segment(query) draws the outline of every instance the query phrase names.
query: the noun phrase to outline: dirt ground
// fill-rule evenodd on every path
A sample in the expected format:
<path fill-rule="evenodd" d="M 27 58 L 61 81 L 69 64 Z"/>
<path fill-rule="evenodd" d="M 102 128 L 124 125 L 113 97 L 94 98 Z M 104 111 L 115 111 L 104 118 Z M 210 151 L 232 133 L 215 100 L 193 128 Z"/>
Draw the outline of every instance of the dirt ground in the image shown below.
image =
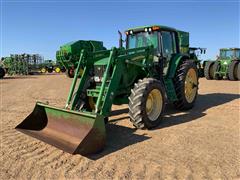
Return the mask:
<path fill-rule="evenodd" d="M 105 149 L 100 153 L 86 157 L 79 155 L 71 155 L 19 132 L 14 129 L 33 109 L 36 101 L 48 102 L 53 106 L 63 107 L 68 94 L 71 80 L 63 75 L 43 75 L 41 76 L 17 77 L 7 77 L 0 81 L 0 109 L 1 127 L 0 131 L 1 139 L 1 163 L 0 168 L 1 174 L 1 179 L 61 179 L 65 178 L 70 179 L 132 179 L 240 179 L 240 82 L 223 81 L 208 81 L 204 79 L 200 79 L 200 84 L 199 95 L 195 107 L 191 110 L 187 112 L 178 112 L 169 104 L 166 109 L 166 114 L 161 124 L 158 128 L 151 130 L 135 130 L 129 120 L 127 113 L 127 106 L 114 106 L 114 116 L 110 117 L 110 122 L 107 126 L 107 143 Z"/>

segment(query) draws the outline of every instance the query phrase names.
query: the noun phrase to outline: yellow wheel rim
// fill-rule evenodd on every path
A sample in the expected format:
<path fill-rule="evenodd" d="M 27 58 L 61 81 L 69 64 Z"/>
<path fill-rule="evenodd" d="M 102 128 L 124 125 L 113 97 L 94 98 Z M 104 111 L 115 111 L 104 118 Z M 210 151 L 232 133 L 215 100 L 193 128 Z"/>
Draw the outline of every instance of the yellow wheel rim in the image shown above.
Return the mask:
<path fill-rule="evenodd" d="M 188 72 L 185 79 L 185 97 L 188 103 L 192 103 L 195 98 L 195 97 L 197 93 L 197 76 L 196 72 L 192 67 Z"/>
<path fill-rule="evenodd" d="M 58 66 L 56 69 L 55 67 L 55 72 L 59 73 L 61 70 Z"/>
<path fill-rule="evenodd" d="M 146 112 L 148 116 L 148 118 L 152 121 L 153 121 L 157 120 L 162 111 L 163 103 L 163 98 L 161 92 L 157 89 L 153 89 L 149 94 L 147 98 L 146 105 Z"/>
<path fill-rule="evenodd" d="M 46 69 L 44 68 L 42 68 L 41 71 L 41 73 L 46 73 Z"/>

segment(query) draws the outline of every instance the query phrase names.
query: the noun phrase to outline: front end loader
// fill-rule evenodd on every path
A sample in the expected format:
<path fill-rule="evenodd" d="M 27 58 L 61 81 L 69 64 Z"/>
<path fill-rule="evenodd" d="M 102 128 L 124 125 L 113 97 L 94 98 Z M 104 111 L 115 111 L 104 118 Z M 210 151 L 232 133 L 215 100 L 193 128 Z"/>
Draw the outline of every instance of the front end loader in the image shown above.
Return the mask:
<path fill-rule="evenodd" d="M 63 109 L 50 106 L 46 104 L 38 102 L 33 112 L 21 123 L 15 129 L 55 146 L 67 152 L 74 154 L 80 154 L 84 155 L 97 152 L 104 147 L 106 136 L 105 125 L 110 115 L 112 105 L 128 104 L 129 108 L 129 116 L 130 120 L 136 128 L 150 129 L 159 126 L 166 103 L 173 103 L 177 109 L 186 110 L 193 107 L 197 97 L 198 85 L 198 81 L 197 60 L 190 57 L 189 50 L 189 33 L 165 26 L 155 25 L 127 29 L 125 32 L 126 36 L 126 47 L 122 48 L 122 37 L 119 41 L 120 47 L 118 48 L 113 47 L 111 50 L 91 51 L 81 50 L 74 76 L 65 107 Z M 81 78 L 78 77 L 81 72 Z"/>

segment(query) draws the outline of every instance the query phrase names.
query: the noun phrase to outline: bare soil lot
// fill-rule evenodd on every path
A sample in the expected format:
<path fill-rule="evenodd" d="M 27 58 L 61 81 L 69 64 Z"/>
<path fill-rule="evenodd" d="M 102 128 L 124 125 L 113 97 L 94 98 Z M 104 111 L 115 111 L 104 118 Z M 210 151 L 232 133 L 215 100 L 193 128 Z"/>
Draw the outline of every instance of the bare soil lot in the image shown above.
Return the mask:
<path fill-rule="evenodd" d="M 200 84 L 199 95 L 195 107 L 191 110 L 187 112 L 181 112 L 177 111 L 170 105 L 167 106 L 165 115 L 161 124 L 158 128 L 151 130 L 135 130 L 129 120 L 126 105 L 113 107 L 114 112 L 107 127 L 107 143 L 105 149 L 100 153 L 86 157 L 79 155 L 71 155 L 19 132 L 14 129 L 33 109 L 36 101 L 48 102 L 53 106 L 63 107 L 68 94 L 71 80 L 63 75 L 44 75 L 40 76 L 18 77 L 7 77 L 0 81 L 0 112 L 1 124 L 0 128 L 1 142 L 1 159 L 0 172 L 1 179 L 77 179 L 153 179 L 240 179 L 240 82 L 223 81 L 208 81 L 204 79 L 200 79 Z"/>

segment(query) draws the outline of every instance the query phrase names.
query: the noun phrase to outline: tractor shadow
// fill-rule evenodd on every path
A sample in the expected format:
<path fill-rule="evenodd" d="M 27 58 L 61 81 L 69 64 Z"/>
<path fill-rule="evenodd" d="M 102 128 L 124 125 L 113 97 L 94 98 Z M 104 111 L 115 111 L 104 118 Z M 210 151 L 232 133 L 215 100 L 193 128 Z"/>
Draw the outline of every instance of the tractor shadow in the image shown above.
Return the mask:
<path fill-rule="evenodd" d="M 196 120 L 206 115 L 207 115 L 206 110 L 229 102 L 240 98 L 240 94 L 233 94 L 217 93 L 214 93 L 210 94 L 198 95 L 198 97 L 195 105 L 193 109 L 186 111 L 184 111 L 183 114 L 177 115 L 173 115 L 173 114 L 182 112 L 183 111 L 180 111 L 176 110 L 172 104 L 167 105 L 165 109 L 165 113 L 162 122 L 158 127 L 154 128 L 155 129 L 160 129 L 180 124 L 185 123 Z"/>
<path fill-rule="evenodd" d="M 213 94 L 199 95 L 195 105 L 193 109 L 186 111 L 179 115 L 172 115 L 181 112 L 181 111 L 176 110 L 172 104 L 166 105 L 164 117 L 160 125 L 152 130 L 162 129 L 196 120 L 206 115 L 207 115 L 205 111 L 210 108 L 225 104 L 236 99 L 240 98 L 240 94 L 211 93 Z M 145 136 L 145 134 L 141 135 L 133 134 L 136 130 L 135 128 L 131 128 L 118 125 L 114 124 L 108 124 L 106 127 L 107 134 L 106 145 L 103 151 L 97 154 L 87 156 L 89 159 L 96 160 L 101 158 L 107 155 L 122 149 L 128 146 L 150 139 L 150 137 Z M 119 115 L 123 113 L 127 113 L 129 109 L 125 108 L 124 109 L 120 109 L 112 112 L 112 115 Z M 123 117 L 112 119 L 108 122 L 114 122 L 130 118 L 126 115 Z"/>
<path fill-rule="evenodd" d="M 101 158 L 112 153 L 122 149 L 128 146 L 144 141 L 149 139 L 151 138 L 145 135 L 146 134 L 141 135 L 135 134 L 133 133 L 137 130 L 135 128 L 131 128 L 114 124 L 107 124 L 106 127 L 106 132 L 107 136 L 106 140 L 106 144 L 103 150 L 100 152 L 99 153 L 87 156 L 89 159 L 96 160 Z"/>

